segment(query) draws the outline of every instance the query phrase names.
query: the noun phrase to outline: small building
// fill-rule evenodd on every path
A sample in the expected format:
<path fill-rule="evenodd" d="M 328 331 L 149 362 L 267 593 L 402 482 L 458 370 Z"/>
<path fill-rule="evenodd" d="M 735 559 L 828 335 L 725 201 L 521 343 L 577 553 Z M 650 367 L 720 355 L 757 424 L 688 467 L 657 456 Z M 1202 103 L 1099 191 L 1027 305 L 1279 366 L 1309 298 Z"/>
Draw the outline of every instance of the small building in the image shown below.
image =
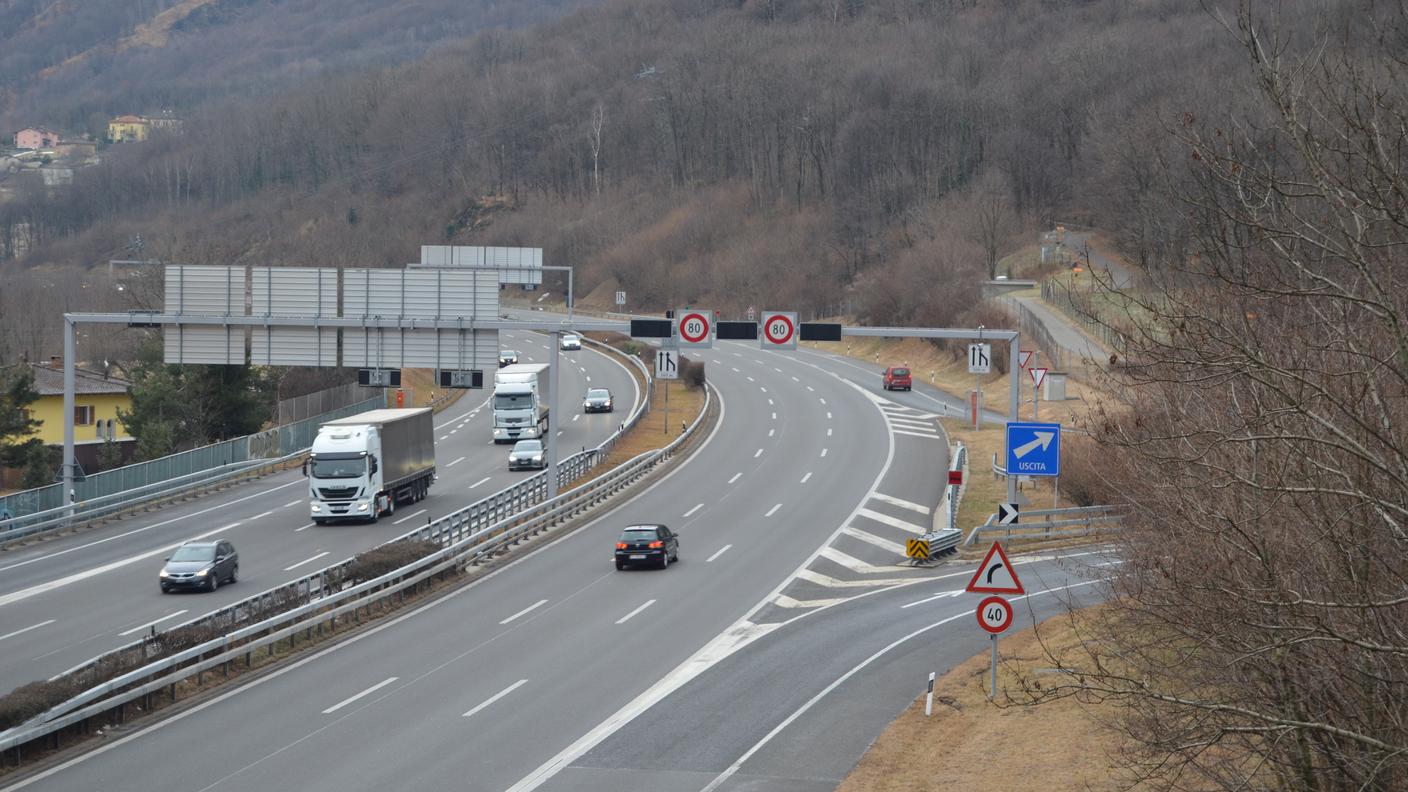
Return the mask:
<path fill-rule="evenodd" d="M 130 141 L 141 141 L 146 139 L 150 132 L 150 124 L 146 118 L 140 116 L 127 114 L 115 117 L 108 123 L 108 137 L 111 142 Z"/>
<path fill-rule="evenodd" d="M 89 140 L 61 140 L 54 147 L 59 156 L 65 159 L 76 161 L 88 160 L 96 157 L 96 142 Z"/>
<path fill-rule="evenodd" d="M 61 137 L 59 133 L 44 127 L 30 127 L 18 131 L 15 136 L 16 147 L 23 149 L 36 149 L 49 148 L 59 144 Z"/>
<path fill-rule="evenodd" d="M 74 172 L 73 168 L 49 165 L 39 168 L 39 172 L 46 187 L 66 186 L 73 184 Z"/>
<path fill-rule="evenodd" d="M 131 439 L 117 414 L 118 408 L 131 411 L 130 382 L 119 378 L 77 368 L 75 375 L 74 421 L 76 442 L 101 442 L 109 439 L 121 441 Z M 47 364 L 30 364 L 39 398 L 31 407 L 32 416 L 41 424 L 35 434 L 47 445 L 63 444 L 64 438 L 63 405 L 63 368 L 61 358 L 55 357 Z"/>

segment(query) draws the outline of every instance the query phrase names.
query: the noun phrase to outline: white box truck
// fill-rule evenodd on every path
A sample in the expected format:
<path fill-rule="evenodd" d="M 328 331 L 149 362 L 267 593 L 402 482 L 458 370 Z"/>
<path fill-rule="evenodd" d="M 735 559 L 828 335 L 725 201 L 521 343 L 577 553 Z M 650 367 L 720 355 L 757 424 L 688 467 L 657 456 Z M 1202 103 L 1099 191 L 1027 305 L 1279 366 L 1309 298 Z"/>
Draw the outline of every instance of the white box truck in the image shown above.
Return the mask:
<path fill-rule="evenodd" d="M 546 437 L 550 421 L 549 410 L 552 402 L 549 386 L 549 364 L 513 364 L 500 369 L 495 375 L 492 434 L 495 443 L 508 443 L 523 439 L 537 439 Z"/>
<path fill-rule="evenodd" d="M 435 475 L 433 410 L 427 408 L 374 410 L 321 424 L 303 473 L 309 478 L 310 516 L 316 525 L 339 519 L 354 519 L 373 522 L 383 515 L 392 514 L 397 504 L 415 502 L 425 497 Z"/>

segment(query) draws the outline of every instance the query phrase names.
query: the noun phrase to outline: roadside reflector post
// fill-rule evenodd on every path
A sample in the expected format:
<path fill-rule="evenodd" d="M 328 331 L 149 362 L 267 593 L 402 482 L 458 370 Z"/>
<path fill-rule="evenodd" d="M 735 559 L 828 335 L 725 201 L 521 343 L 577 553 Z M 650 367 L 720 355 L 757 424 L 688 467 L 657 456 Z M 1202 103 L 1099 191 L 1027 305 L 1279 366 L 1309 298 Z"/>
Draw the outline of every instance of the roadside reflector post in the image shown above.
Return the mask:
<path fill-rule="evenodd" d="M 935 672 L 930 672 L 928 676 L 927 691 L 926 695 L 925 712 L 926 718 L 932 715 L 933 694 L 935 679 Z"/>

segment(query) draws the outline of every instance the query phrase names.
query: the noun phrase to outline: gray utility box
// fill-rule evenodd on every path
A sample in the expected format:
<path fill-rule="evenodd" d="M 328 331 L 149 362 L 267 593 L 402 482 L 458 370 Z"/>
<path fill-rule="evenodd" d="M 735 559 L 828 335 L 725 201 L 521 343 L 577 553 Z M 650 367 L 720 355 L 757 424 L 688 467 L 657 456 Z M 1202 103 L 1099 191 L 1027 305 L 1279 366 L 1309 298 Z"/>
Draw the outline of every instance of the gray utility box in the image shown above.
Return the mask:
<path fill-rule="evenodd" d="M 1063 401 L 1067 399 L 1067 386 L 1068 372 L 1053 372 L 1046 373 L 1043 384 L 1043 399 L 1047 401 Z"/>

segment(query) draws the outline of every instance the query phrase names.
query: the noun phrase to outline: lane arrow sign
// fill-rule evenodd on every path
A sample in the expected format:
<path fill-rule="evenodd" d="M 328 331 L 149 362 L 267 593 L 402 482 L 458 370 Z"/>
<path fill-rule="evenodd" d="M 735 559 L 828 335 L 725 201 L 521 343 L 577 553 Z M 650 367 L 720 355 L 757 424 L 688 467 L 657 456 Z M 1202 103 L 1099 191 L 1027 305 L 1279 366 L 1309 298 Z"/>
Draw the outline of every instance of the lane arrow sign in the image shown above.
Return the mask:
<path fill-rule="evenodd" d="M 1043 432 L 1040 431 L 1032 433 L 1035 439 L 1014 449 L 1013 453 L 1016 458 L 1020 459 L 1039 447 L 1043 452 L 1049 447 L 1055 436 L 1055 432 Z"/>

